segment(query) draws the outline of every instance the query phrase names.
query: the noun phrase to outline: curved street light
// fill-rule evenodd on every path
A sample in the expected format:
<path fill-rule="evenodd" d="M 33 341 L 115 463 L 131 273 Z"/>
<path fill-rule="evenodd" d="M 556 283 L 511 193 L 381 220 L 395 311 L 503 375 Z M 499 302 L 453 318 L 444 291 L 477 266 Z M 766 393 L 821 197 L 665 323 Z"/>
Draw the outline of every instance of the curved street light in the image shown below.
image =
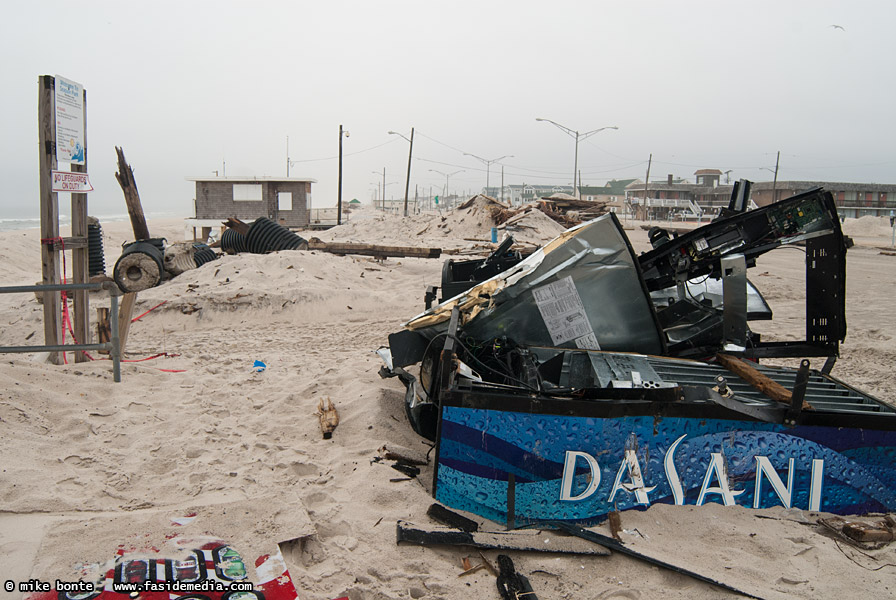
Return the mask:
<path fill-rule="evenodd" d="M 503 159 L 508 158 L 514 157 L 514 155 L 507 155 L 494 159 L 488 160 L 471 153 L 464 152 L 464 155 L 473 157 L 487 165 L 487 177 L 486 192 L 488 192 L 489 184 L 490 169 L 490 165 L 499 161 Z"/>
<path fill-rule="evenodd" d="M 449 179 L 450 177 L 459 173 L 465 172 L 464 170 L 460 170 L 453 172 L 449 174 L 433 169 L 429 169 L 429 171 L 437 173 L 446 177 L 446 181 L 445 190 L 443 195 L 447 200 L 448 193 Z"/>
<path fill-rule="evenodd" d="M 618 126 L 608 126 L 592 130 L 581 134 L 577 131 L 553 121 L 549 119 L 539 118 L 534 119 L 540 122 L 547 122 L 552 124 L 566 133 L 575 139 L 575 155 L 573 177 L 573 195 L 577 197 L 578 195 L 577 191 L 579 186 L 576 185 L 576 182 L 578 170 L 577 166 L 578 156 L 578 145 L 580 140 L 583 140 L 602 131 L 609 129 L 618 130 Z"/>
<path fill-rule="evenodd" d="M 398 135 L 410 143 L 409 152 L 407 173 L 405 194 L 404 203 L 404 209 L 403 211 L 404 217 L 408 217 L 408 202 L 409 184 L 413 146 L 414 128 L 412 126 L 410 135 L 410 139 L 400 133 L 393 131 L 389 131 L 388 134 Z"/>

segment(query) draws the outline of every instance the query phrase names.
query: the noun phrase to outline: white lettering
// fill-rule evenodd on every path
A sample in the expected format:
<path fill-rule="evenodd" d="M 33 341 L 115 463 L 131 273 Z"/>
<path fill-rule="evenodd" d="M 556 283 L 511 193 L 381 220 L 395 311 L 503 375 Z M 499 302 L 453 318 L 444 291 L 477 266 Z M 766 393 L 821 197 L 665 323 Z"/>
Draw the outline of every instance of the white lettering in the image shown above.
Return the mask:
<path fill-rule="evenodd" d="M 674 462 L 674 454 L 679 444 L 686 437 L 686 433 L 677 439 L 670 447 L 667 451 L 664 458 L 664 467 L 667 479 L 671 488 L 675 505 L 684 505 L 684 494 L 680 479 L 677 472 Z"/>
<path fill-rule="evenodd" d="M 809 498 L 809 505 L 808 509 L 811 511 L 821 511 L 822 484 L 824 467 L 824 459 L 813 459 L 811 469 L 810 491 Z"/>
<path fill-rule="evenodd" d="M 601 481 L 601 474 L 599 465 L 596 459 L 590 455 L 584 452 L 572 451 L 566 451 L 565 456 L 561 485 L 560 501 L 578 501 L 586 499 L 596 491 Z M 586 462 L 591 472 L 591 481 L 585 490 L 577 496 L 571 497 L 573 482 L 575 478 L 576 462 L 579 457 L 583 458 Z"/>
<path fill-rule="evenodd" d="M 740 490 L 732 491 L 729 486 L 727 474 L 727 468 L 723 454 L 719 453 L 711 453 L 712 457 L 703 482 L 697 502 L 697 506 L 703 505 L 706 495 L 712 493 L 721 494 L 724 506 L 731 506 L 735 504 L 734 497 L 742 494 L 745 490 Z M 719 482 L 719 487 L 709 487 L 714 472 Z"/>
<path fill-rule="evenodd" d="M 760 508 L 761 500 L 761 485 L 763 473 L 766 476 L 774 491 L 785 508 L 791 508 L 792 494 L 792 487 L 794 472 L 794 458 L 789 459 L 787 483 L 786 489 L 783 482 L 768 458 L 764 456 L 755 456 L 756 466 L 756 473 L 753 508 L 756 509 Z"/>
<path fill-rule="evenodd" d="M 612 503 L 616 494 L 620 489 L 629 492 L 634 492 L 637 504 L 644 505 L 650 505 L 648 493 L 656 489 L 656 486 L 645 487 L 641 470 L 636 451 L 634 448 L 627 448 L 625 451 L 624 459 L 621 463 L 612 489 L 607 503 Z M 630 475 L 631 483 L 623 484 L 621 480 L 627 471 Z"/>

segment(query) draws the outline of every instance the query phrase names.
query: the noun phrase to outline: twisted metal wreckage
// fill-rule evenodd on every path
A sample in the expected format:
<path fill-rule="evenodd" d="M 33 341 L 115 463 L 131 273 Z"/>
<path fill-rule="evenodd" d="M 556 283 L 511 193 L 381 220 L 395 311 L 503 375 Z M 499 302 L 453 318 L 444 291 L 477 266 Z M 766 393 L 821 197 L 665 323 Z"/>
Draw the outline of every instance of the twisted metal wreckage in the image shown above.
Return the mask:
<path fill-rule="evenodd" d="M 386 364 L 380 375 L 399 377 L 407 387 L 406 410 L 415 432 L 437 442 L 433 494 L 441 503 L 500 522 L 520 524 L 554 522 L 589 524 L 602 520 L 609 512 L 658 503 L 701 505 L 708 501 L 757 508 L 784 506 L 846 514 L 896 510 L 896 410 L 830 376 L 845 333 L 845 244 L 832 195 L 819 188 L 753 211 L 744 211 L 749 182 L 740 182 L 728 209 L 714 222 L 672 239 L 664 231 L 651 231 L 652 250 L 637 257 L 615 215 L 608 214 L 570 229 L 520 262 L 415 317 L 378 352 Z M 761 254 L 794 243 L 806 248 L 806 336 L 802 341 L 772 341 L 750 330 L 748 321 L 772 319 L 772 310 L 746 275 Z M 758 365 L 765 358 L 803 358 L 798 369 Z M 826 359 L 821 370 L 811 369 L 808 357 Z M 404 368 L 421 362 L 419 380 Z"/>

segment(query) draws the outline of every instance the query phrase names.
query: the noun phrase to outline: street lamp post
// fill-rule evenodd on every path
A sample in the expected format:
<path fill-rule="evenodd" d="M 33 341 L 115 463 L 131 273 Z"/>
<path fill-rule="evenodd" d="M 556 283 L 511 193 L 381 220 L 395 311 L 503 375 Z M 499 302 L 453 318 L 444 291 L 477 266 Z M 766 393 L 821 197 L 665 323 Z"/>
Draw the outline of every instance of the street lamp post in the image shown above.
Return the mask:
<path fill-rule="evenodd" d="M 499 161 L 503 159 L 508 158 L 514 157 L 514 155 L 507 155 L 494 159 L 488 160 L 473 154 L 464 152 L 464 155 L 473 157 L 487 165 L 487 177 L 486 192 L 488 192 L 490 176 L 490 165 Z"/>
<path fill-rule="evenodd" d="M 382 173 L 382 186 L 381 209 L 385 212 L 385 193 L 386 181 L 385 183 L 386 177 L 386 167 L 384 167 Z M 380 175 L 379 171 L 372 171 L 373 174 Z"/>
<path fill-rule="evenodd" d="M 342 167 L 343 145 L 343 137 L 349 137 L 349 132 L 343 130 L 343 125 L 340 124 L 339 129 L 339 149 L 338 172 L 338 189 L 337 212 L 337 225 L 341 225 L 342 203 Z"/>
<path fill-rule="evenodd" d="M 545 122 L 549 122 L 563 131 L 575 139 L 575 155 L 573 175 L 573 195 L 578 197 L 577 189 L 581 185 L 581 181 L 577 187 L 576 181 L 578 170 L 577 166 L 578 156 L 578 145 L 580 140 L 584 140 L 599 132 L 609 129 L 617 130 L 618 126 L 612 126 L 604 127 L 589 131 L 581 134 L 577 131 L 555 122 L 549 119 L 536 118 L 536 121 Z"/>
<path fill-rule="evenodd" d="M 408 204 L 409 182 L 410 177 L 412 156 L 414 132 L 414 128 L 412 126 L 410 135 L 410 139 L 395 131 L 389 131 L 388 134 L 398 135 L 408 141 L 410 142 L 407 172 L 405 193 L 404 202 L 404 207 L 403 211 L 404 217 L 408 217 Z"/>
<path fill-rule="evenodd" d="M 432 172 L 435 172 L 446 177 L 445 191 L 443 195 L 447 202 L 449 180 L 450 177 L 459 173 L 465 172 L 464 170 L 460 170 L 449 174 L 433 169 L 428 170 Z"/>
<path fill-rule="evenodd" d="M 763 167 L 760 168 L 774 173 L 773 187 L 772 194 L 772 203 L 777 202 L 777 195 L 776 191 L 777 183 L 778 172 L 780 163 L 780 151 L 777 151 L 776 165 L 773 171 L 771 168 Z"/>

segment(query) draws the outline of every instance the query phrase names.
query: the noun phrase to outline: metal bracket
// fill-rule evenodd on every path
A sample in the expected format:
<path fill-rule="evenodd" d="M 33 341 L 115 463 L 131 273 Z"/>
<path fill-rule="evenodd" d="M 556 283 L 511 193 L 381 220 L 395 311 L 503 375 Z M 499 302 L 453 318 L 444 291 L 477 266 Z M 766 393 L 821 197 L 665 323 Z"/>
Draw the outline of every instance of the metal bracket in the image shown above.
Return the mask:
<path fill-rule="evenodd" d="M 784 424 L 790 426 L 795 426 L 801 414 L 809 380 L 809 373 L 810 361 L 807 359 L 803 359 L 797 372 L 794 386 L 791 397 L 791 403 L 784 420 Z"/>

